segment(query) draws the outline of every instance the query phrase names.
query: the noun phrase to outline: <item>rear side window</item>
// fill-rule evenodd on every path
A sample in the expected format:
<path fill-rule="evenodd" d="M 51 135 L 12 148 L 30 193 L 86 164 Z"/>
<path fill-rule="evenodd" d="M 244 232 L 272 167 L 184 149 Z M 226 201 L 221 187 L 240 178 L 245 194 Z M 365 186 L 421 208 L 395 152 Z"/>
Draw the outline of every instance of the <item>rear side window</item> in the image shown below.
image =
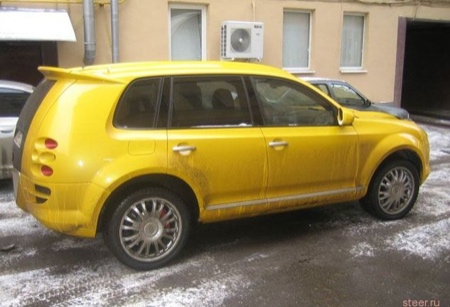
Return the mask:
<path fill-rule="evenodd" d="M 153 128 L 155 124 L 159 102 L 161 79 L 159 78 L 155 78 L 153 79 L 147 79 L 134 81 L 127 89 L 118 104 L 115 114 L 114 125 L 119 128 Z"/>
<path fill-rule="evenodd" d="M 252 125 L 252 120 L 245 88 L 242 77 L 236 76 L 202 76 L 200 77 L 177 77 L 173 79 L 172 96 L 172 127 L 218 127 L 241 126 L 248 126 Z"/>
<path fill-rule="evenodd" d="M 30 93 L 14 89 L 0 88 L 0 117 L 18 117 L 25 103 L 30 95 Z"/>

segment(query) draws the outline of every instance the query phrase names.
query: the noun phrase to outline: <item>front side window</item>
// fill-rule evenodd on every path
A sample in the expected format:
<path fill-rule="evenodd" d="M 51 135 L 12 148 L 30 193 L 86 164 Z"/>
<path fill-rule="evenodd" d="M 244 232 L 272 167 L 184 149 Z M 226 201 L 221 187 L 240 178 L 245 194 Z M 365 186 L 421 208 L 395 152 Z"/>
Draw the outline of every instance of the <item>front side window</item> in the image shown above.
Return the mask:
<path fill-rule="evenodd" d="M 152 128 L 154 127 L 157 110 L 159 106 L 159 96 L 161 79 L 156 78 L 154 79 L 146 79 L 134 81 L 127 89 L 119 102 L 115 114 L 114 121 L 114 125 L 119 128 Z"/>
<path fill-rule="evenodd" d="M 331 88 L 335 97 L 336 100 L 340 103 L 344 105 L 355 106 L 360 106 L 364 105 L 365 101 L 362 97 L 351 88 L 348 86 L 340 84 L 331 84 Z"/>
<path fill-rule="evenodd" d="M 341 54 L 341 62 L 340 66 L 343 68 L 362 68 L 363 64 L 364 33 L 365 21 L 365 15 L 359 15 L 345 14 L 344 16 L 342 33 Z"/>
<path fill-rule="evenodd" d="M 170 7 L 170 44 L 171 60 L 201 60 L 205 59 L 205 29 L 206 25 L 205 18 L 205 8 L 197 6 L 174 6 L 176 5 Z"/>
<path fill-rule="evenodd" d="M 283 16 L 283 67 L 287 69 L 309 69 L 310 40 L 310 13 L 308 12 L 284 11 Z"/>
<path fill-rule="evenodd" d="M 172 127 L 176 128 L 187 127 L 216 127 L 239 126 L 250 126 L 252 122 L 246 91 L 241 77 L 229 76 L 218 77 L 214 76 L 207 76 L 203 77 L 177 77 L 173 79 L 172 102 Z"/>
<path fill-rule="evenodd" d="M 254 85 L 258 98 L 263 109 L 265 120 L 265 124 L 271 126 L 325 126 L 335 124 L 335 118 L 332 106 L 327 103 L 323 98 L 315 93 L 311 90 L 296 83 L 278 79 L 264 78 L 253 78 Z"/>

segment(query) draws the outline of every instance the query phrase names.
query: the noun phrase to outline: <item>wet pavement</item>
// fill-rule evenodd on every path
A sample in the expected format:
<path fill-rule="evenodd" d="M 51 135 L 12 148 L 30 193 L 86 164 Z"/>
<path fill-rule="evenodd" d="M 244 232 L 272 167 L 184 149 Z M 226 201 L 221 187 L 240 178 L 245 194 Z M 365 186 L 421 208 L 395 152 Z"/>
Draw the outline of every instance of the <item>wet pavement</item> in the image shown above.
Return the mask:
<path fill-rule="evenodd" d="M 416 206 L 407 217 L 399 221 L 383 222 L 371 217 L 355 202 L 276 215 L 200 226 L 192 236 L 185 251 L 178 260 L 165 268 L 148 272 L 136 272 L 120 264 L 107 250 L 100 236 L 93 240 L 68 237 L 46 229 L 33 218 L 14 205 L 11 181 L 0 181 L 0 246 L 15 245 L 12 249 L 0 252 L 0 306 L 450 306 L 450 189 L 449 185 L 450 163 L 450 128 L 425 124 L 432 148 L 432 174 L 421 188 Z"/>

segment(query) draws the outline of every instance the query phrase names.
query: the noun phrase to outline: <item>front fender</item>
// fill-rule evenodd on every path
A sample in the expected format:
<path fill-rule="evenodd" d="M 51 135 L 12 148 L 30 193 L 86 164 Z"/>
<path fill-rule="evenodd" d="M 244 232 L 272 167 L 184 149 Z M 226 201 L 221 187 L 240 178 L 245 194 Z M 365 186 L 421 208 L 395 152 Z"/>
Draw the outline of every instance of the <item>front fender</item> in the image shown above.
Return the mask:
<path fill-rule="evenodd" d="M 385 135 L 385 137 L 375 142 L 370 141 L 370 138 L 366 138 L 365 136 L 360 136 L 360 142 L 361 146 L 360 155 L 360 169 L 356 184 L 363 187 L 363 193 L 365 194 L 372 178 L 379 166 L 391 156 L 397 153 L 407 151 L 416 155 L 421 162 L 422 169 L 418 169 L 422 183 L 428 175 L 430 170 L 428 152 L 429 154 L 428 142 L 424 143 L 420 136 L 409 133 L 397 133 L 395 134 Z"/>

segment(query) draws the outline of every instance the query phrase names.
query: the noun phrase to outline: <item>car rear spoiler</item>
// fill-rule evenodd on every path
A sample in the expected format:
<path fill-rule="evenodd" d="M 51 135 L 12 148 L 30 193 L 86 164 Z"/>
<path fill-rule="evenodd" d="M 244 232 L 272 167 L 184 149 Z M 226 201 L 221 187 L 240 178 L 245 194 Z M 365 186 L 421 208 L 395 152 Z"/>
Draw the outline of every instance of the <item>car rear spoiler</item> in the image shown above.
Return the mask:
<path fill-rule="evenodd" d="M 126 82 L 122 80 L 109 77 L 105 74 L 109 73 L 106 69 L 103 74 L 99 73 L 97 74 L 93 74 L 92 71 L 86 70 L 82 67 L 78 68 L 64 69 L 64 68 L 45 66 L 39 66 L 38 69 L 45 77 L 47 79 L 53 80 L 62 79 L 82 80 L 89 81 L 99 81 L 111 83 L 125 84 Z"/>

